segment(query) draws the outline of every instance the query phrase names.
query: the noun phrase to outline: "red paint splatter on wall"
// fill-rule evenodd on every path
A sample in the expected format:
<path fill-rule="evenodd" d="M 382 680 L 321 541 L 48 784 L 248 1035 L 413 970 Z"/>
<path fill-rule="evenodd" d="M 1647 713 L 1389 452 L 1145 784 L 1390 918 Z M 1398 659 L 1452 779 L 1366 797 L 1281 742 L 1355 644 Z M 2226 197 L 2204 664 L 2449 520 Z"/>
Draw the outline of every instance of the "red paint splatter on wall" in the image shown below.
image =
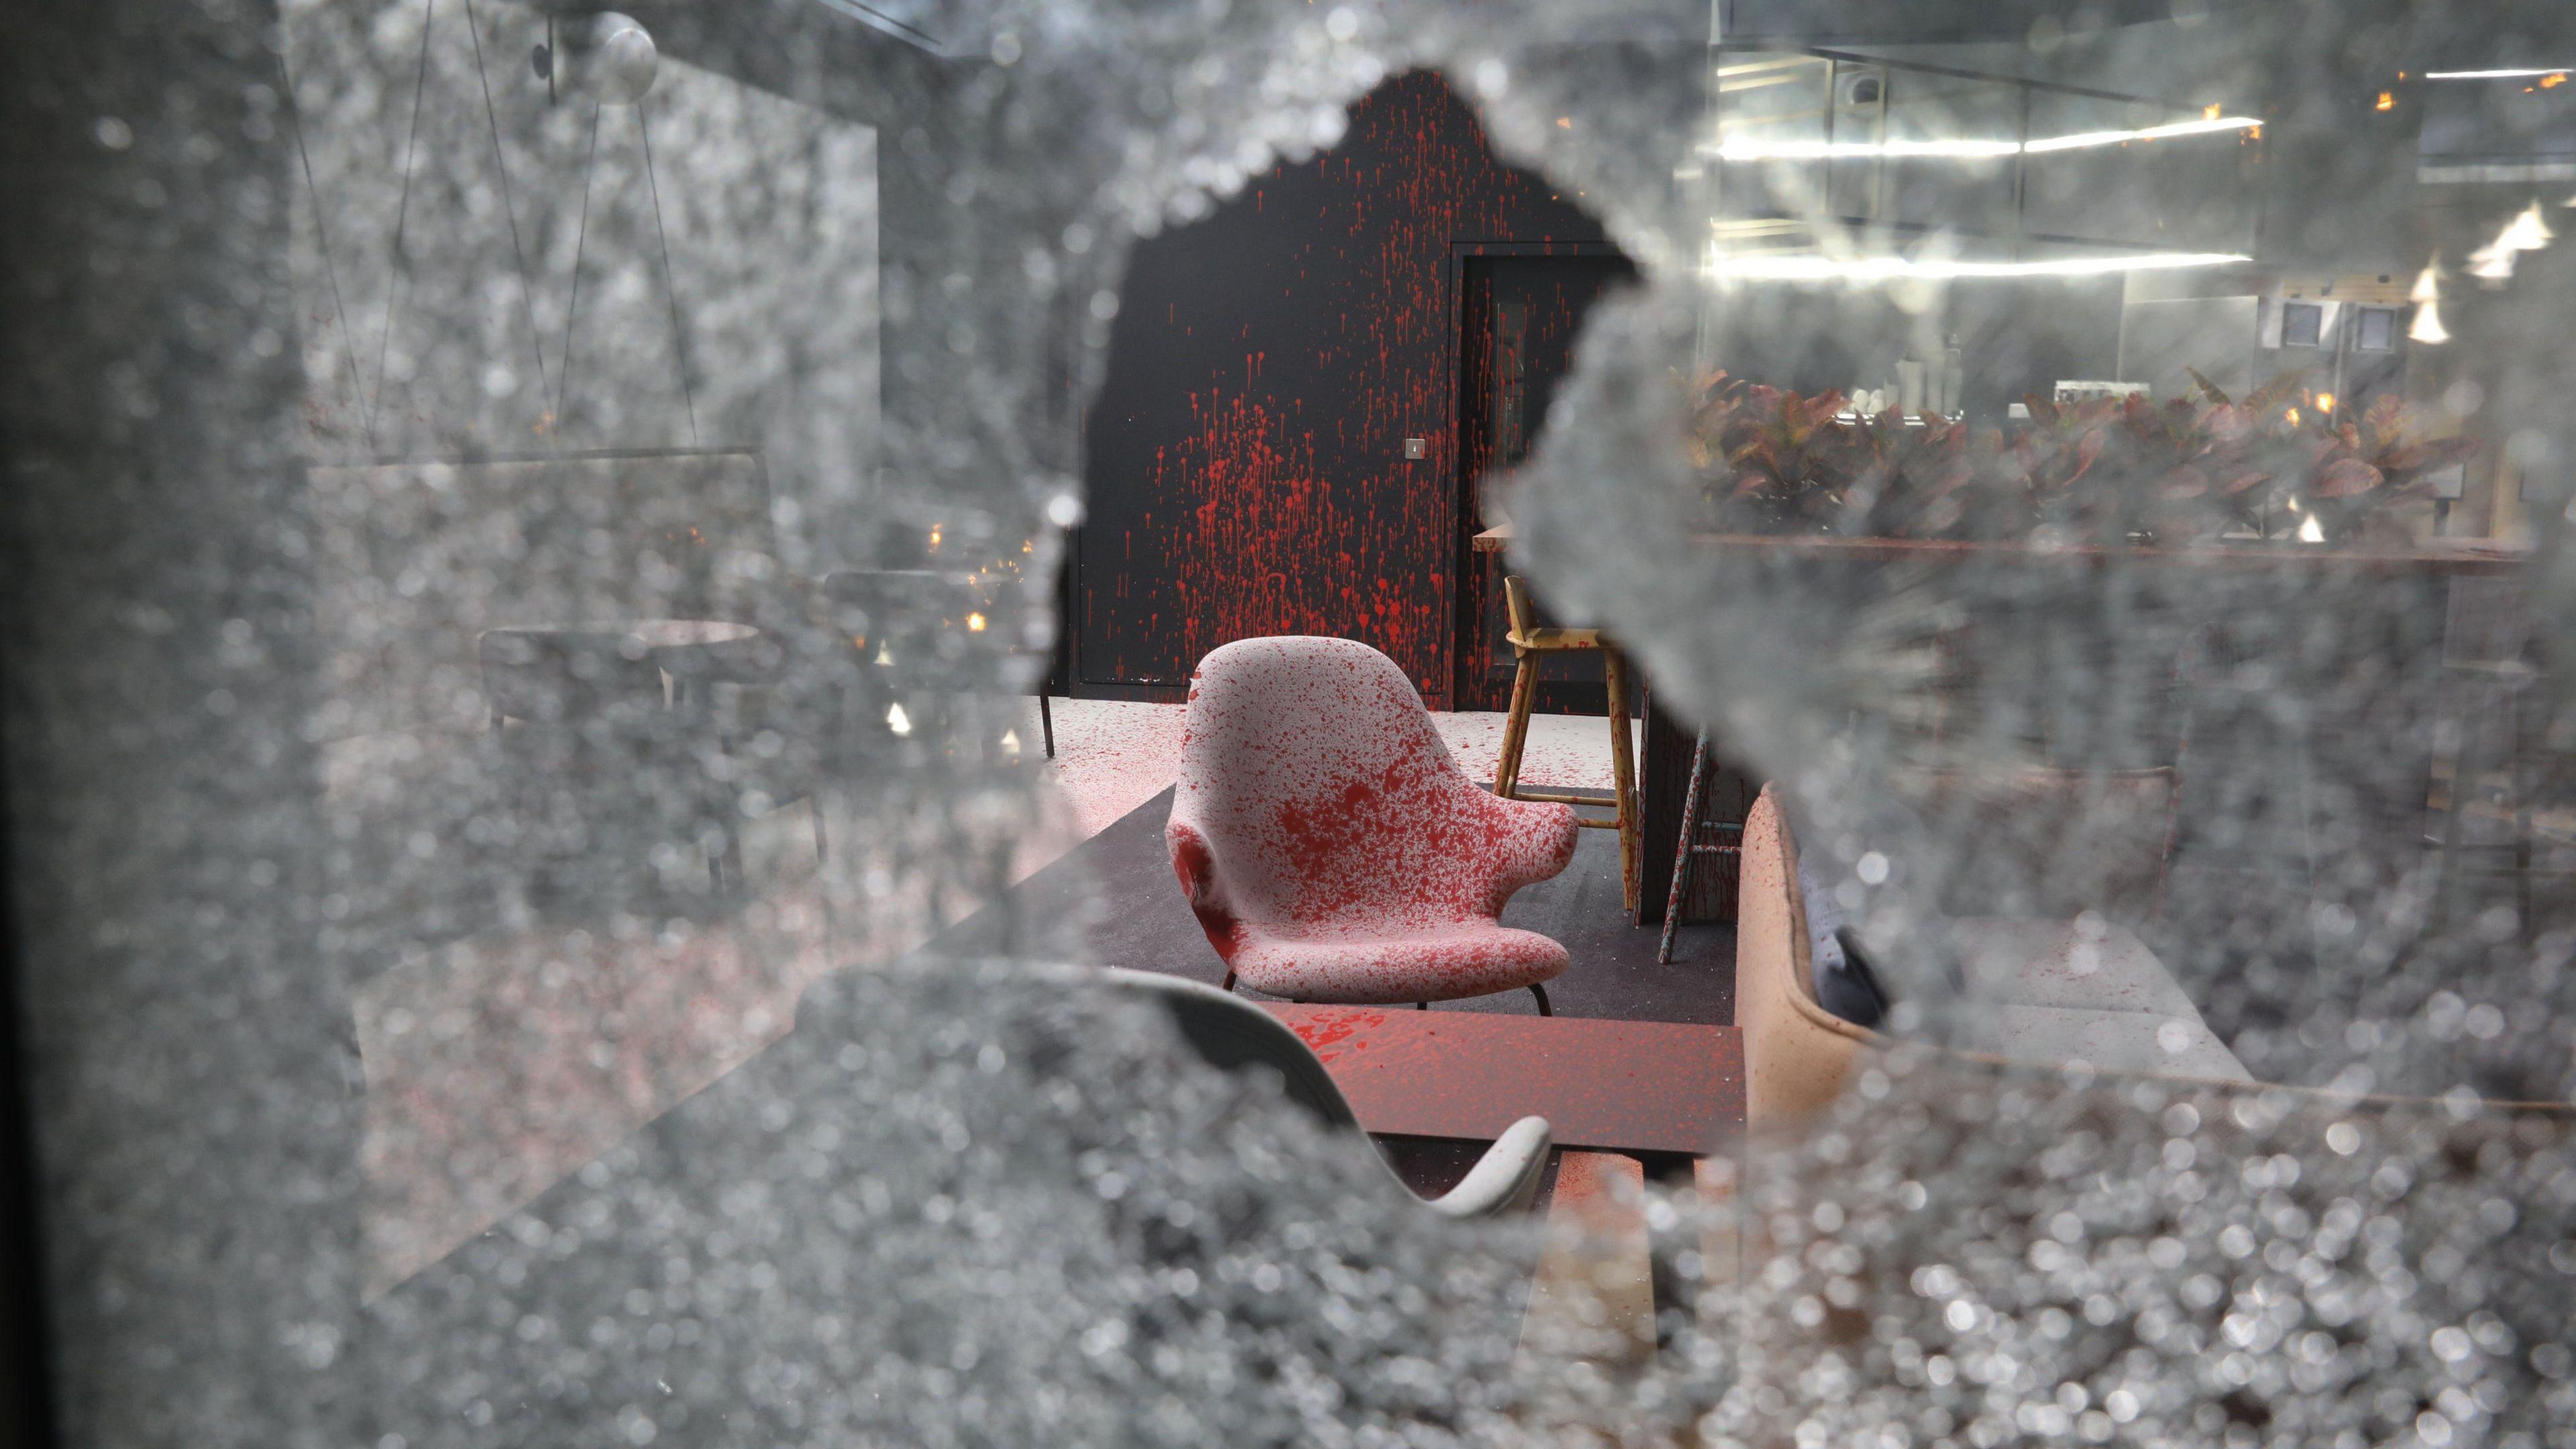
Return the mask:
<path fill-rule="evenodd" d="M 1169 590 L 1177 613 L 1170 622 L 1184 658 L 1195 660 L 1219 645 L 1242 638 L 1285 633 L 1336 633 L 1371 640 L 1428 639 L 1446 624 L 1445 581 L 1410 589 L 1381 572 L 1384 560 L 1369 558 L 1348 506 L 1317 464 L 1315 436 L 1294 411 L 1273 411 L 1274 400 L 1210 391 L 1190 399 L 1199 432 L 1157 452 L 1157 481 L 1193 500 Z"/>
<path fill-rule="evenodd" d="M 1554 197 L 1543 180 L 1494 159 L 1471 112 L 1434 74 L 1400 75 L 1355 105 L 1342 144 L 1317 160 L 1260 178 L 1210 220 L 1151 240 L 1136 250 L 1107 382 L 1090 427 L 1092 511 L 1083 550 L 1078 655 L 1083 681 L 1176 684 L 1206 651 L 1239 638 L 1296 632 L 1352 636 L 1389 654 L 1434 703 L 1450 696 L 1459 513 L 1453 379 L 1459 345 L 1450 291 L 1453 243 L 1599 235 L 1596 223 Z M 1428 457 L 1406 460 L 1404 439 L 1427 439 Z"/>

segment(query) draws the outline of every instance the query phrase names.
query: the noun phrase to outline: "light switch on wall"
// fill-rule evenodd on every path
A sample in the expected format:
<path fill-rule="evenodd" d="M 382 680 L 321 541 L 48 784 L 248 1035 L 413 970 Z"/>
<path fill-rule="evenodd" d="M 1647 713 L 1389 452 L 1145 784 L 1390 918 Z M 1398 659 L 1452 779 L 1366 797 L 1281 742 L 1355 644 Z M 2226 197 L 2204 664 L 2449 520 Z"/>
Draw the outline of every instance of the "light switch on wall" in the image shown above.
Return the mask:
<path fill-rule="evenodd" d="M 1428 439 L 1420 437 L 1407 437 L 1403 443 L 1404 457 L 1408 460 L 1420 460 L 1426 458 L 1428 453 Z"/>

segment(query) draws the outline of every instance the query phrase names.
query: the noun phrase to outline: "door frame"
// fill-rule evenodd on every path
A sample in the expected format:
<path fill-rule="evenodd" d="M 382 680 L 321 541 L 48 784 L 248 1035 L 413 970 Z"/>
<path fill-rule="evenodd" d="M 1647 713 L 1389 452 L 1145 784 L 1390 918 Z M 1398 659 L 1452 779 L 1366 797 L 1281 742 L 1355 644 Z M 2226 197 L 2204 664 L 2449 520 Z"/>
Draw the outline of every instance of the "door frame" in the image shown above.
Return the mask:
<path fill-rule="evenodd" d="M 1450 442 L 1439 462 L 1446 482 L 1445 516 L 1451 541 L 1451 586 L 1447 592 L 1446 662 L 1441 697 L 1429 706 L 1439 710 L 1454 709 L 1470 692 L 1462 687 L 1462 671 L 1470 666 L 1471 652 L 1465 648 L 1463 606 L 1471 572 L 1482 567 L 1472 545 L 1473 496 L 1476 480 L 1465 476 L 1467 343 L 1464 278 L 1469 261 L 1492 258 L 1613 258 L 1627 262 L 1643 280 L 1643 269 L 1612 241 L 1605 238 L 1569 240 L 1451 240 L 1444 269 L 1448 324 L 1444 429 Z"/>

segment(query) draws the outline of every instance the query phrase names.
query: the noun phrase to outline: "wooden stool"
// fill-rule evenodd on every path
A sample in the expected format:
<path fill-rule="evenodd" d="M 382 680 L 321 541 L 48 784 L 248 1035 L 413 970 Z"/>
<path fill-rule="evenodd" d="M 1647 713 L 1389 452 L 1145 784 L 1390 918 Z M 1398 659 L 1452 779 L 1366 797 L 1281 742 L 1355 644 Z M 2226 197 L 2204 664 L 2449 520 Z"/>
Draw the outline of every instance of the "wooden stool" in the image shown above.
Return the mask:
<path fill-rule="evenodd" d="M 1695 737 L 1692 768 L 1686 792 L 1681 831 L 1668 893 L 1657 958 L 1658 964 L 1669 964 L 1674 936 L 1696 858 L 1705 855 L 1741 856 L 1743 823 L 1707 821 L 1704 817 L 1706 772 L 1709 762 L 1708 732 L 1703 728 Z M 1732 841 L 1711 842 L 1703 838 L 1709 834 L 1734 837 Z"/>
<path fill-rule="evenodd" d="M 1590 797 L 1520 789 L 1518 777 L 1543 654 L 1574 651 L 1599 651 L 1603 657 L 1611 732 L 1614 781 L 1614 813 L 1607 818 L 1578 814 L 1578 825 L 1619 831 L 1624 904 L 1632 918 L 1639 906 L 1641 822 L 1636 792 L 1632 734 L 1627 704 L 1628 671 L 1624 652 L 1599 629 L 1540 627 L 1524 580 L 1518 576 L 1506 576 L 1504 582 L 1511 627 L 1507 637 L 1515 650 L 1517 665 L 1505 736 L 1497 766 L 1495 793 L 1503 798 L 1595 806 L 1603 803 Z"/>

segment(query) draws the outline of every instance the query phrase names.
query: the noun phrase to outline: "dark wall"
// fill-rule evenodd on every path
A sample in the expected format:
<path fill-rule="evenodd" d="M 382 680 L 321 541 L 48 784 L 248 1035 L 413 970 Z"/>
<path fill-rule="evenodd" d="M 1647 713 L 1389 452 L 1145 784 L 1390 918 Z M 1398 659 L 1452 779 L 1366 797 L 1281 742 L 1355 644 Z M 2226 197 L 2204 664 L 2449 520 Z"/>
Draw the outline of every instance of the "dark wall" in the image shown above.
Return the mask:
<path fill-rule="evenodd" d="M 1167 693 L 1180 687 L 1204 652 L 1238 638 L 1297 632 L 1357 637 L 1394 657 L 1435 705 L 1450 695 L 1457 503 L 1454 381 L 1459 345 L 1451 292 L 1453 256 L 1465 242 L 1598 240 L 1600 225 L 1542 178 L 1496 160 L 1470 110 L 1435 74 L 1399 75 L 1355 105 L 1344 140 L 1314 161 L 1263 175 L 1204 220 L 1146 241 L 1134 250 L 1105 380 L 1089 418 L 1085 464 L 1089 501 L 1074 585 L 1076 693 Z M 1427 437 L 1429 457 L 1407 462 L 1402 440 Z"/>

